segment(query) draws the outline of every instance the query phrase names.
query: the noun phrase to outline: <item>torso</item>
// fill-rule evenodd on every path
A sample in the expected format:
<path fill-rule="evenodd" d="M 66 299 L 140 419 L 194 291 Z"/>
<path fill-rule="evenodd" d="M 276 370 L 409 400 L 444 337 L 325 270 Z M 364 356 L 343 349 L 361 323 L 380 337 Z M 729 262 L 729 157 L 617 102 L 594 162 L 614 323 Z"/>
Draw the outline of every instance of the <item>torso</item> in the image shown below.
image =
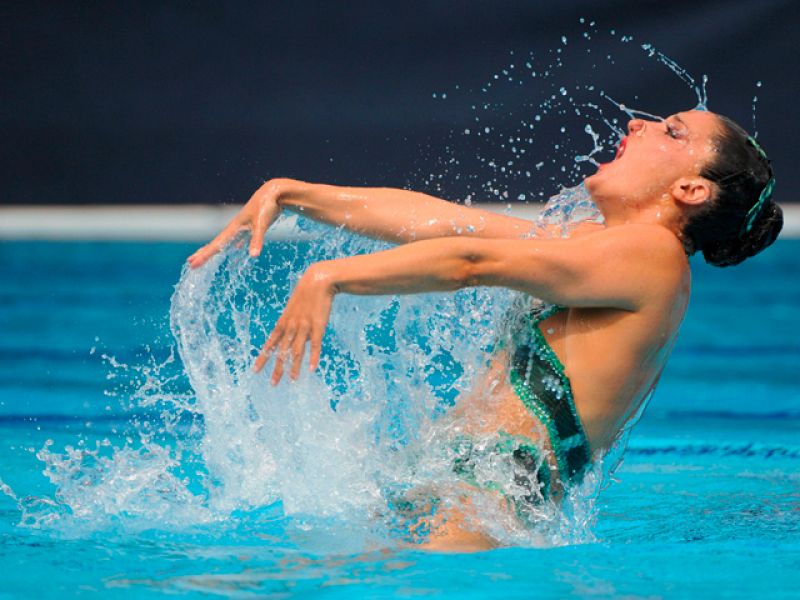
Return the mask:
<path fill-rule="evenodd" d="M 572 388 L 574 402 L 592 452 L 605 451 L 610 447 L 627 421 L 638 409 L 656 383 L 669 355 L 688 303 L 690 283 L 688 263 L 672 289 L 661 290 L 645 308 L 635 312 L 606 308 L 572 308 L 558 312 L 540 323 L 539 329 L 564 366 Z M 455 408 L 453 416 L 458 418 L 467 432 L 486 434 L 500 430 L 548 443 L 547 437 L 537 420 L 520 401 L 510 383 L 507 371 L 508 357 L 499 353 L 476 389 Z"/>

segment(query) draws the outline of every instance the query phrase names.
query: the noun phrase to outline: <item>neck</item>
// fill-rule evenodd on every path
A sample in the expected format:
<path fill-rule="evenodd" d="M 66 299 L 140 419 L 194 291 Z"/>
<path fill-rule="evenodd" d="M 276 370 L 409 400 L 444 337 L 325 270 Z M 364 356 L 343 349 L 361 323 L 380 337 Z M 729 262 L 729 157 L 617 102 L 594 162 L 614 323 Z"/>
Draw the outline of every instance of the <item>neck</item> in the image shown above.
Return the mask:
<path fill-rule="evenodd" d="M 662 198 L 661 200 L 644 206 L 626 207 L 620 203 L 614 203 L 615 207 L 621 208 L 621 210 L 607 211 L 602 211 L 606 225 L 610 227 L 627 224 L 641 224 L 656 225 L 664 227 L 674 234 L 681 242 L 689 255 L 691 249 L 682 235 L 682 231 L 685 224 L 685 215 L 675 205 L 670 198 Z"/>

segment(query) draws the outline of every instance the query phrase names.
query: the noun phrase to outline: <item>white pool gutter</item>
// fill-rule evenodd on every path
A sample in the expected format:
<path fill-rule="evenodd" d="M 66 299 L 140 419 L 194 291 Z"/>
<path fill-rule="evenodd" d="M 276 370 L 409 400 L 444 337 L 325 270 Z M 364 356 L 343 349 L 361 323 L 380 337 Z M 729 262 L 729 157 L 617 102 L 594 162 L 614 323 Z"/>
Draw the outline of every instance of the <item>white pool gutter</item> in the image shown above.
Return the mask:
<path fill-rule="evenodd" d="M 137 241 L 186 241 L 201 242 L 215 236 L 238 210 L 239 206 L 173 205 L 125 205 L 71 206 L 55 205 L 51 206 L 0 206 L 0 240 L 114 240 Z M 800 238 L 800 204 L 787 204 L 782 206 L 784 213 L 784 226 L 780 239 Z M 540 210 L 540 205 L 519 206 L 503 204 L 480 204 L 481 208 L 513 215 L 521 218 L 534 219 Z M 300 237 L 290 221 L 274 229 L 268 236 L 272 239 L 294 239 Z"/>

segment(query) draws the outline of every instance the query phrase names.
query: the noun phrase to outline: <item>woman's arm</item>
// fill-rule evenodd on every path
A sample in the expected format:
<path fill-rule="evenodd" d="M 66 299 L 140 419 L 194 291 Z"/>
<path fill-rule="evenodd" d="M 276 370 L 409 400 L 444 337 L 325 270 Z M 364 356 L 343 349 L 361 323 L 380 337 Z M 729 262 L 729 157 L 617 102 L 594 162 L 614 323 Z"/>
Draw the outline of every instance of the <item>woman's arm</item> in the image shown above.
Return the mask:
<path fill-rule="evenodd" d="M 371 237 L 397 243 L 404 243 L 442 237 L 458 236 L 486 238 L 519 238 L 531 230 L 532 223 L 526 220 L 461 205 L 418 192 L 392 188 L 358 188 L 306 183 L 293 180 L 276 180 L 279 191 L 277 195 L 278 204 L 283 208 L 302 214 L 320 222 L 343 226 L 349 230 Z"/>
<path fill-rule="evenodd" d="M 251 230 L 250 254 L 256 256 L 262 251 L 265 232 L 284 208 L 299 213 L 321 222 L 345 228 L 364 235 L 397 243 L 451 236 L 494 238 L 519 238 L 532 229 L 530 221 L 456 204 L 421 193 L 391 188 L 358 188 L 306 183 L 290 179 L 273 179 L 262 186 L 220 234 L 188 258 L 191 267 L 197 268 L 218 252 L 242 229 Z"/>
<path fill-rule="evenodd" d="M 416 242 L 381 252 L 316 263 L 301 278 L 256 363 L 256 370 L 262 369 L 272 351 L 279 350 L 272 383 L 281 379 L 284 359 L 293 358 L 292 377 L 297 377 L 306 342 L 311 341 L 310 369 L 316 368 L 333 298 L 338 293 L 369 295 L 400 294 L 454 290 L 471 286 L 502 286 L 525 292 L 549 302 L 574 307 L 605 307 L 633 311 L 639 310 L 654 298 L 662 298 L 676 288 L 676 276 L 682 276 L 685 260 L 683 248 L 675 236 L 659 225 L 625 225 L 602 230 L 576 238 L 553 240 L 472 240 L 448 238 Z"/>
<path fill-rule="evenodd" d="M 645 225 L 627 225 L 603 229 L 592 234 L 575 238 L 548 240 L 485 240 L 437 239 L 418 242 L 380 252 L 317 263 L 311 267 L 312 277 L 327 281 L 335 293 L 366 295 L 401 294 L 455 290 L 475 286 L 499 286 L 521 291 L 551 303 L 576 307 L 604 307 L 638 311 L 652 280 L 660 275 L 664 262 L 661 256 L 667 253 L 686 261 L 675 236 L 662 227 Z"/>

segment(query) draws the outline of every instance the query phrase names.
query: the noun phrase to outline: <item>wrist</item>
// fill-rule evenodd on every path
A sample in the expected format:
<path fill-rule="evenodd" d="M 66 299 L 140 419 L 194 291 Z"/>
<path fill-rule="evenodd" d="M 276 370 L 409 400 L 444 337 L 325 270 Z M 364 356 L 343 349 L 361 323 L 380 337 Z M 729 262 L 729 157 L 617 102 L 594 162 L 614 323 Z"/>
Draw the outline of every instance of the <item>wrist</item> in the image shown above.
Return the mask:
<path fill-rule="evenodd" d="M 321 261 L 312 265 L 307 269 L 306 274 L 314 285 L 319 287 L 325 292 L 333 296 L 341 291 L 338 286 L 339 281 L 337 275 L 339 271 L 336 261 L 330 260 L 325 261 Z"/>
<path fill-rule="evenodd" d="M 287 178 L 281 178 L 272 180 L 265 185 L 271 186 L 269 192 L 272 197 L 280 209 L 296 207 L 301 207 L 302 203 L 301 199 L 308 194 L 312 185 L 301 181 Z"/>

